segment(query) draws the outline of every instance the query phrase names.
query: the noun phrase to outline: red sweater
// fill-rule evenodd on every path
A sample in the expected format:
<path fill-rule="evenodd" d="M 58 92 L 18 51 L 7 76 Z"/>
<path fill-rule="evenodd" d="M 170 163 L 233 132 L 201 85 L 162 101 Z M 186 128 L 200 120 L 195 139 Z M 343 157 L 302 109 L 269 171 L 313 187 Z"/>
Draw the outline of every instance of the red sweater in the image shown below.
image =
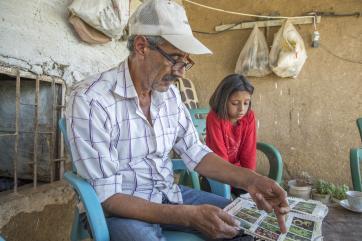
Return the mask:
<path fill-rule="evenodd" d="M 237 121 L 237 122 L 234 126 L 229 120 L 219 119 L 217 115 L 214 111 L 210 111 L 207 117 L 206 128 L 206 143 L 209 148 L 222 158 L 237 166 L 248 168 L 254 170 L 256 169 L 256 128 L 254 112 L 250 110 L 247 114 Z"/>

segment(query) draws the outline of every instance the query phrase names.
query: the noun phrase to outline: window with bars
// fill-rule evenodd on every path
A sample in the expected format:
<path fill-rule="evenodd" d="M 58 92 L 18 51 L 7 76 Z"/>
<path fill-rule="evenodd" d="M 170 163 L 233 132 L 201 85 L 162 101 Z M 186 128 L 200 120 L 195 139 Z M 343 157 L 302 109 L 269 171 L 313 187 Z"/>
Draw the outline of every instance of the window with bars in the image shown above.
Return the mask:
<path fill-rule="evenodd" d="M 0 174 L 0 196 L 2 191 L 12 190 L 16 193 L 19 186 L 26 184 L 36 187 L 39 183 L 48 182 L 52 182 L 61 179 L 64 169 L 65 164 L 63 142 L 57 124 L 59 119 L 63 113 L 65 86 L 63 81 L 58 78 L 47 76 L 37 76 L 30 73 L 11 68 L 0 67 Z"/>

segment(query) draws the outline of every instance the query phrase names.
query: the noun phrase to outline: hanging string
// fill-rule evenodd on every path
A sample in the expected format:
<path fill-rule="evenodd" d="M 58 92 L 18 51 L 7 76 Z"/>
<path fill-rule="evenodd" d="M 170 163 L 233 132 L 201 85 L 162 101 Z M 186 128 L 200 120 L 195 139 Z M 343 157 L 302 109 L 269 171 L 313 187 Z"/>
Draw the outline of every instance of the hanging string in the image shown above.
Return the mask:
<path fill-rule="evenodd" d="M 317 18 L 316 20 L 317 16 L 315 14 L 313 17 L 313 21 L 314 31 L 317 31 L 317 24 L 316 26 Z"/>
<path fill-rule="evenodd" d="M 269 16 L 261 15 L 249 14 L 237 12 L 229 11 L 217 8 L 212 7 L 198 3 L 194 2 L 190 0 L 182 0 L 184 1 L 197 6 L 212 10 L 226 13 L 231 14 L 243 16 L 255 17 L 259 18 L 276 19 L 291 19 L 310 18 L 315 18 L 315 16 L 297 16 L 293 17 L 281 16 Z"/>

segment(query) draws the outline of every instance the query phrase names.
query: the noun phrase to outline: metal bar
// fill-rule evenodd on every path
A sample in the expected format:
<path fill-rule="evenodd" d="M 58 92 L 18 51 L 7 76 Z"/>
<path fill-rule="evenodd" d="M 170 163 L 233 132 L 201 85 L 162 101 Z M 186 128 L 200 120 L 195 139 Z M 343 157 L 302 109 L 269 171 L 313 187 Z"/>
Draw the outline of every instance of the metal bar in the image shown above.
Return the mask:
<path fill-rule="evenodd" d="M 17 188 L 18 184 L 17 179 L 17 169 L 18 153 L 19 133 L 19 124 L 20 100 L 20 73 L 18 69 L 18 73 L 16 77 L 16 107 L 15 126 L 15 134 L 14 153 L 13 166 L 14 170 L 14 192 L 17 193 Z"/>
<path fill-rule="evenodd" d="M 60 158 L 64 160 L 65 161 L 60 162 L 59 179 L 62 181 L 65 170 L 65 164 L 66 160 L 64 157 L 64 138 L 62 134 L 60 132 L 60 139 L 58 147 L 59 148 Z M 59 107 L 61 106 L 60 112 L 60 116 L 63 117 L 64 117 L 65 99 L 65 85 L 64 83 L 61 87 L 61 105 L 56 106 Z"/>
<path fill-rule="evenodd" d="M 2 136 L 15 136 L 18 134 L 14 133 L 10 133 L 8 134 L 0 134 L 0 138 Z"/>
<path fill-rule="evenodd" d="M 30 106 L 38 106 L 36 104 L 32 104 L 24 103 L 20 102 L 21 105 Z"/>
<path fill-rule="evenodd" d="M 10 67 L 0 66 L 0 73 L 15 77 L 17 77 L 18 74 L 18 72 L 21 78 L 36 79 L 37 75 L 33 74 L 29 72 L 17 69 L 12 68 Z M 56 83 L 58 84 L 62 84 L 65 82 L 60 78 L 56 77 L 52 77 L 44 75 L 40 75 L 39 78 L 40 81 L 51 83 L 55 80 Z"/>
<path fill-rule="evenodd" d="M 54 78 L 51 85 L 52 93 L 52 117 L 51 133 L 50 148 L 50 154 L 49 152 L 50 157 L 49 161 L 50 167 L 50 182 L 53 182 L 54 180 L 54 166 L 53 162 L 55 150 L 55 141 L 56 135 L 55 131 L 56 119 L 56 97 L 55 80 Z"/>
<path fill-rule="evenodd" d="M 37 167 L 38 169 L 37 161 L 38 133 L 39 129 L 38 131 L 39 110 L 39 102 L 40 82 L 38 76 L 36 79 L 35 88 L 35 104 L 34 123 L 34 144 L 33 163 L 34 163 L 33 168 L 33 177 L 34 175 L 33 182 L 34 188 L 38 187 L 37 186 Z"/>
<path fill-rule="evenodd" d="M 52 134 L 52 132 L 50 131 L 38 131 L 39 134 Z M 18 131 L 18 133 L 34 133 L 34 131 Z M 11 133 L 7 134 L 0 134 L 0 136 L 3 135 L 17 135 L 14 133 Z M 5 130 L 0 130 L 1 133 L 1 131 L 5 132 Z M 11 131 L 10 129 L 9 131 Z"/>
<path fill-rule="evenodd" d="M 58 159 L 53 159 L 53 162 L 62 162 L 66 160 L 65 158 L 56 158 Z"/>
<path fill-rule="evenodd" d="M 220 31 L 231 30 L 248 29 L 252 28 L 256 25 L 259 27 L 265 27 L 280 26 L 287 20 L 283 19 L 279 19 L 275 20 L 258 21 L 250 22 L 243 22 L 239 24 L 230 24 L 220 25 L 215 27 L 215 31 L 219 32 Z M 296 24 L 313 24 L 313 18 L 298 18 L 296 19 L 289 19 L 290 22 L 295 25 Z M 316 18 L 316 23 L 320 23 L 322 17 L 318 16 Z"/>

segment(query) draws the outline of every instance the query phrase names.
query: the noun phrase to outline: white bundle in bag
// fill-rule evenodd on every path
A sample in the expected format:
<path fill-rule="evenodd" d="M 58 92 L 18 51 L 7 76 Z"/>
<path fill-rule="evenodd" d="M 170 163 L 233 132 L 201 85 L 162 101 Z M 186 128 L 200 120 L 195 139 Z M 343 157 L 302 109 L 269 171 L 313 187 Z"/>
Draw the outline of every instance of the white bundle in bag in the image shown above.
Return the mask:
<path fill-rule="evenodd" d="M 74 0 L 68 8 L 73 14 L 79 17 L 88 24 L 94 28 L 100 31 L 109 37 L 115 39 L 119 39 L 123 36 L 123 31 L 128 21 L 129 17 L 129 0 Z"/>
<path fill-rule="evenodd" d="M 268 75 L 271 71 L 269 67 L 269 53 L 267 44 L 263 33 L 258 29 L 257 25 L 255 25 L 250 35 L 239 56 L 235 69 L 235 73 L 242 74 L 246 76 L 250 76 L 261 77 Z"/>
<path fill-rule="evenodd" d="M 292 23 L 287 20 L 282 26 L 279 30 L 275 36 L 272 47 L 270 53 L 269 59 L 271 68 L 273 72 L 277 75 L 281 77 L 296 77 L 299 73 L 303 66 L 307 57 L 306 51 L 303 40 L 295 28 Z"/>

